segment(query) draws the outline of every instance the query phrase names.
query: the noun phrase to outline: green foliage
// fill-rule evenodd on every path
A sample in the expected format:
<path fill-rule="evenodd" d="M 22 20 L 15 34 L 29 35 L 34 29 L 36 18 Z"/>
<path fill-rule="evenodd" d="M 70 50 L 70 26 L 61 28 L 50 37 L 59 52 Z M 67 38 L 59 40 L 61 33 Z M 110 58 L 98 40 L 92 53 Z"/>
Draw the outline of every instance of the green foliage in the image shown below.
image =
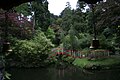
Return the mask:
<path fill-rule="evenodd" d="M 117 67 L 115 66 L 120 64 L 120 59 L 119 61 L 120 57 L 115 56 L 117 57 L 106 58 L 104 59 L 102 58 L 99 60 L 100 59 L 96 60 L 90 61 L 86 58 L 82 59 L 75 59 L 75 62 L 74 60 L 73 64 L 82 68 L 87 67 L 85 66 L 89 66 L 89 68 L 93 66 L 94 65 L 98 65 L 102 67 L 102 68 L 109 67 L 113 67 L 111 66 Z"/>
<path fill-rule="evenodd" d="M 46 33 L 45 33 L 48 39 L 50 39 L 53 43 L 53 41 L 55 38 L 55 33 L 53 29 L 49 27 Z"/>
<path fill-rule="evenodd" d="M 71 25 L 70 31 L 69 29 L 69 34 L 68 35 L 64 37 L 63 41 L 63 45 L 65 49 L 75 50 L 80 48 L 78 47 L 79 45 L 78 39 L 75 33 L 75 31 L 73 27 Z"/>
<path fill-rule="evenodd" d="M 17 12 L 23 14 L 25 16 L 27 16 L 32 15 L 32 11 L 31 10 L 33 9 L 31 9 L 29 4 L 31 3 L 25 3 L 23 4 L 22 4 L 14 8 Z"/>
<path fill-rule="evenodd" d="M 46 62 L 47 64 L 47 59 L 50 51 L 53 46 L 54 46 L 49 39 L 48 40 L 43 32 L 37 32 L 35 36 L 32 40 L 17 40 L 14 46 L 13 47 L 13 54 L 15 54 L 11 57 L 13 57 L 13 60 L 17 61 L 19 63 L 18 66 L 19 67 L 34 67 L 45 66 Z M 17 66 L 16 64 L 15 66 Z"/>
<path fill-rule="evenodd" d="M 107 39 L 104 35 L 101 35 L 97 38 L 99 38 L 100 44 L 100 48 L 112 51 L 114 52 L 115 50 L 115 45 L 114 47 L 115 42 L 113 37 L 112 39 L 111 37 Z"/>
<path fill-rule="evenodd" d="M 69 33 L 67 31 L 70 29 L 71 25 L 72 23 L 73 25 L 72 18 L 72 11 L 70 5 L 71 4 L 67 4 L 67 7 L 62 11 L 60 16 L 62 19 L 60 26 L 62 27 L 62 29 L 67 33 L 65 34 Z"/>
<path fill-rule="evenodd" d="M 67 66 L 71 64 L 72 64 L 72 63 L 74 60 L 75 59 L 69 56 L 63 55 L 59 56 L 60 55 L 56 56 L 57 58 L 56 64 L 58 65 L 62 65 Z"/>
<path fill-rule="evenodd" d="M 56 24 L 56 20 L 58 19 L 58 16 L 51 13 L 50 14 L 50 24 Z"/>
<path fill-rule="evenodd" d="M 104 3 L 103 3 L 96 5 L 95 9 L 95 13 L 96 21 L 97 19 L 96 25 L 99 29 L 100 34 L 102 30 L 103 32 L 103 28 L 104 29 L 107 27 L 113 28 L 111 27 L 115 26 L 117 27 L 118 26 L 120 22 L 119 18 L 120 14 L 119 16 L 120 12 L 119 10 L 120 8 L 119 6 L 120 4 L 118 1 L 112 0 L 108 0 Z"/>
<path fill-rule="evenodd" d="M 75 32 L 74 34 L 74 29 L 71 28 L 70 32 L 69 30 L 69 35 L 65 36 L 63 40 L 63 44 L 65 49 L 75 50 L 79 50 L 87 48 L 91 47 L 90 46 L 90 44 L 92 39 L 91 35 L 90 35 L 87 33 L 78 33 L 80 34 L 76 36 Z"/>
<path fill-rule="evenodd" d="M 89 48 L 90 46 L 91 41 L 92 39 L 91 35 L 90 35 L 87 33 L 79 33 L 79 38 L 78 36 L 79 41 L 79 45 L 80 49 Z"/>
<path fill-rule="evenodd" d="M 50 13 L 48 9 L 48 1 L 46 0 L 37 0 L 27 3 L 22 4 L 14 9 L 19 13 L 25 15 L 23 16 L 27 16 L 31 17 L 31 21 L 34 17 L 35 21 L 35 26 L 36 24 L 35 29 L 41 28 L 42 31 L 46 31 L 48 27 L 50 24 Z"/>
<path fill-rule="evenodd" d="M 56 22 L 55 23 L 55 24 L 60 25 L 62 22 L 62 18 L 57 18 Z"/>
<path fill-rule="evenodd" d="M 10 76 L 11 78 L 11 74 L 5 71 L 4 74 L 4 79 L 7 80 L 11 80 Z"/>
<path fill-rule="evenodd" d="M 86 13 L 82 12 L 83 9 L 84 11 L 85 4 L 84 3 L 77 5 L 78 6 L 76 10 L 74 10 L 73 14 L 75 15 L 73 16 L 72 17 L 73 21 L 72 19 L 74 27 L 79 33 L 84 32 L 86 32 L 90 29 L 86 28 L 89 27 L 87 25 L 88 21 L 87 23 L 87 17 Z M 80 7 L 83 6 L 82 8 Z"/>
<path fill-rule="evenodd" d="M 46 31 L 48 28 L 50 24 L 50 13 L 48 9 L 48 1 L 46 0 L 41 0 L 43 1 L 39 0 L 34 0 L 36 1 L 32 2 L 32 9 L 34 13 L 35 17 L 35 22 L 36 28 L 35 26 L 36 29 L 41 28 L 42 31 Z"/>
<path fill-rule="evenodd" d="M 114 32 L 108 27 L 109 28 L 105 28 L 103 32 L 103 33 L 106 38 L 113 36 L 112 33 Z"/>
<path fill-rule="evenodd" d="M 66 67 L 66 66 L 71 65 L 74 60 L 74 58 L 66 55 L 59 54 L 57 55 L 52 56 L 49 58 L 49 62 L 52 64 L 56 64 L 54 65 L 58 68 L 62 66 L 63 68 L 63 66 Z"/>
<path fill-rule="evenodd" d="M 93 33 L 93 25 L 91 24 L 93 21 L 93 16 L 91 10 L 92 9 L 89 9 L 85 12 L 82 11 L 85 10 L 86 3 L 78 1 L 76 10 L 72 10 L 69 2 L 67 2 L 66 7 L 63 11 L 62 11 L 60 16 L 56 16 L 56 15 L 50 13 L 48 9 L 48 1 L 46 0 L 36 0 L 34 1 L 29 3 L 25 3 L 15 8 L 14 8 L 17 12 L 22 14 L 25 16 L 33 15 L 34 12 L 35 24 L 37 26 L 33 27 L 37 30 L 45 31 L 45 35 L 44 33 L 39 31 L 34 34 L 33 36 L 31 31 L 30 34 L 32 35 L 26 34 L 27 35 L 20 36 L 18 36 L 22 34 L 17 32 L 20 31 L 20 30 L 12 26 L 9 30 L 11 30 L 9 32 L 13 33 L 19 37 L 22 37 L 18 39 L 12 38 L 8 38 L 12 40 L 11 41 L 13 49 L 13 53 L 10 55 L 10 59 L 12 59 L 12 61 L 17 61 L 12 63 L 15 63 L 15 65 L 31 67 L 36 66 L 44 66 L 48 61 L 48 56 L 52 47 L 54 47 L 53 42 L 56 46 L 60 46 L 60 44 L 63 44 L 62 48 L 73 50 L 85 50 L 89 48 L 92 40 L 92 36 L 91 33 Z M 120 9 L 119 5 L 120 5 L 119 1 L 115 0 L 107 0 L 107 2 L 103 3 L 99 3 L 95 5 L 94 10 L 95 8 L 95 12 L 94 19 L 97 31 L 98 38 L 100 41 L 100 48 L 110 50 L 114 52 L 115 52 L 115 48 L 116 49 L 120 50 L 120 23 L 119 17 L 120 15 Z M 0 31 L 3 30 L 3 29 L 5 25 L 3 21 L 1 19 L 0 26 Z M 62 60 L 71 62 L 72 61 L 64 56 L 63 55 Z M 58 61 L 55 57 L 54 59 L 56 63 Z M 28 30 L 26 25 L 24 29 Z M 30 40 L 19 40 L 21 39 L 28 39 Z M 31 35 L 33 37 L 33 39 L 31 39 Z M 0 33 L 1 34 L 3 34 L 3 32 Z M 0 39 L 2 39 L 1 36 Z"/>

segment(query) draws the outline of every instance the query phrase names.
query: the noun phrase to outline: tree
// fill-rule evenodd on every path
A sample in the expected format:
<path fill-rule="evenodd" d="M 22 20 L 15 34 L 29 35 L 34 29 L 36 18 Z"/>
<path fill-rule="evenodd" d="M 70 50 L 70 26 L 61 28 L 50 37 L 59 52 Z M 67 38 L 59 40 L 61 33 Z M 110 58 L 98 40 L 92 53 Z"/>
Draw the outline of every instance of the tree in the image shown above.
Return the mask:
<path fill-rule="evenodd" d="M 71 25 L 69 32 L 68 30 L 68 35 L 65 36 L 63 40 L 63 46 L 65 49 L 74 50 L 78 50 L 79 49 L 78 45 L 79 47 L 78 37 L 77 39 L 76 32 L 73 26 Z"/>
<path fill-rule="evenodd" d="M 96 4 L 95 10 L 96 22 L 97 20 L 96 25 L 99 30 L 99 34 L 103 32 L 104 30 L 104 32 L 109 29 L 109 32 L 108 31 L 107 34 L 108 36 L 108 33 L 110 33 L 113 35 L 113 39 L 116 39 L 112 42 L 114 43 L 115 42 L 114 48 L 115 47 L 119 48 L 120 46 L 119 47 L 120 43 L 120 36 L 119 38 L 120 34 L 120 27 L 119 29 L 120 21 L 120 9 L 119 5 L 120 7 L 120 2 L 117 0 L 108 0 L 105 2 L 101 3 L 97 5 Z M 107 39 L 109 39 L 109 36 L 111 36 L 110 34 Z M 104 34 L 105 35 L 106 37 L 106 34 Z"/>
<path fill-rule="evenodd" d="M 112 0 L 108 0 L 104 3 L 101 3 L 97 5 L 96 4 L 95 12 L 95 16 L 97 19 L 96 18 L 97 23 L 96 21 L 96 26 L 98 27 L 100 31 L 99 30 L 100 34 L 103 30 L 104 29 L 107 27 L 110 27 L 112 29 L 114 25 L 116 28 L 117 28 L 120 22 L 119 18 L 120 20 L 119 15 L 120 17 L 120 9 L 119 11 L 120 7 L 119 8 L 120 3 L 118 1 Z"/>
<path fill-rule="evenodd" d="M 16 12 L 25 16 L 31 16 L 32 18 L 32 9 L 31 2 L 27 2 L 29 3 L 25 3 L 18 6 L 14 8 L 13 8 Z"/>
<path fill-rule="evenodd" d="M 73 24 L 72 19 L 72 13 L 71 6 L 69 2 L 66 3 L 66 8 L 62 11 L 60 16 L 62 19 L 62 21 L 60 25 L 65 32 L 67 35 L 68 33 L 69 28 L 70 30 L 70 25 Z"/>
<path fill-rule="evenodd" d="M 34 12 L 35 18 L 35 23 L 36 21 L 35 25 L 36 23 L 36 28 L 40 28 L 42 31 L 46 31 L 48 28 L 50 24 L 50 13 L 48 9 L 48 1 L 46 0 L 34 0 L 36 1 L 32 2 L 32 8 Z"/>
<path fill-rule="evenodd" d="M 36 1 L 29 2 L 21 5 L 14 9 L 16 10 L 16 11 L 24 15 L 24 16 L 28 16 L 31 17 L 31 21 L 32 19 L 35 23 L 35 27 L 33 28 L 38 29 L 38 28 L 42 30 L 42 31 L 46 31 L 50 24 L 50 13 L 48 9 L 48 1 L 46 0 L 34 0 Z"/>
<path fill-rule="evenodd" d="M 72 17 L 73 17 L 73 21 L 72 19 L 74 27 L 78 32 L 78 33 L 83 32 L 87 32 L 87 16 L 86 12 L 84 12 L 82 11 L 86 9 L 85 8 L 86 4 L 83 2 L 79 2 L 78 0 L 77 5 L 76 11 L 75 9 Z"/>
<path fill-rule="evenodd" d="M 9 34 L 7 35 L 11 35 L 18 38 L 23 39 L 30 39 L 32 37 L 33 29 L 33 22 L 28 20 L 28 18 L 27 17 L 22 15 L 22 14 L 14 12 L 14 10 L 7 11 L 7 12 L 3 10 L 1 10 L 0 15 L 0 22 L 1 20 L 0 26 L 3 33 L 4 37 L 5 35 L 4 34 L 7 33 Z"/>
<path fill-rule="evenodd" d="M 46 64 L 48 64 L 48 60 L 47 62 L 51 49 L 52 48 L 55 46 L 51 43 L 50 39 L 47 39 L 46 35 L 42 32 L 37 30 L 35 36 L 30 40 L 21 40 L 13 38 L 12 39 L 12 43 L 13 43 L 12 45 L 13 51 L 11 55 L 9 55 L 8 60 L 11 60 L 10 63 L 13 61 L 17 62 L 15 63 L 16 64 L 12 66 L 23 67 L 46 67 Z"/>
<path fill-rule="evenodd" d="M 46 33 L 45 33 L 47 38 L 51 40 L 53 42 L 55 38 L 55 34 L 54 30 L 50 27 L 49 27 Z"/>

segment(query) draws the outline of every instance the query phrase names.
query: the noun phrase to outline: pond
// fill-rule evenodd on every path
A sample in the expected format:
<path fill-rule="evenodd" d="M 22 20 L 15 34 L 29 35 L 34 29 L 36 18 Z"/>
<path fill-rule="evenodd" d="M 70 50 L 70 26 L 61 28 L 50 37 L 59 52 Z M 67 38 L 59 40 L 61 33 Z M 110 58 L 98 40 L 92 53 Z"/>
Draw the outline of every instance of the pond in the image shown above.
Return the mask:
<path fill-rule="evenodd" d="M 9 73 L 13 74 L 12 75 L 11 80 L 119 80 L 120 78 L 120 70 L 104 70 L 100 71 L 90 72 L 83 70 L 82 70 L 75 68 L 58 69 L 54 68 L 40 69 L 37 68 L 35 69 L 31 68 L 33 69 L 22 69 L 24 68 L 19 69 L 13 68 L 15 69 L 9 69 Z"/>

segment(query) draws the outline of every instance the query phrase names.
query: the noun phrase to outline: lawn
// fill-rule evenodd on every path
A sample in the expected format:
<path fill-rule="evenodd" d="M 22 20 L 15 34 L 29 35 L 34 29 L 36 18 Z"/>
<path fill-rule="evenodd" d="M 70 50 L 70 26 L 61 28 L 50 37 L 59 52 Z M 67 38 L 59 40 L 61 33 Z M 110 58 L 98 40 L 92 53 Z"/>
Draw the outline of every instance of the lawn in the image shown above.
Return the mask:
<path fill-rule="evenodd" d="M 73 63 L 74 65 L 79 67 L 82 68 L 87 67 L 85 66 L 90 67 L 94 65 L 98 65 L 102 67 L 102 69 L 105 68 L 103 69 L 107 68 L 105 69 L 110 68 L 114 68 L 112 67 L 116 68 L 117 66 L 117 69 L 119 65 L 120 67 L 120 56 L 111 56 L 107 58 L 103 58 L 92 60 L 88 60 L 88 58 L 84 58 L 80 59 L 80 58 L 75 59 L 75 61 Z"/>

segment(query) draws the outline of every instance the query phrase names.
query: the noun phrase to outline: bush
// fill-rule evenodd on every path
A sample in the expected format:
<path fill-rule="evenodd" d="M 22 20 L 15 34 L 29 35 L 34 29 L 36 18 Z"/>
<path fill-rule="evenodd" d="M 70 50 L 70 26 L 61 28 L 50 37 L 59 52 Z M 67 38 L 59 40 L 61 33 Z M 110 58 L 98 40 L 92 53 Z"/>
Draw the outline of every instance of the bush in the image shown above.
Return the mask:
<path fill-rule="evenodd" d="M 13 46 L 13 51 L 12 55 L 13 54 L 10 58 L 17 62 L 18 63 L 13 66 L 16 66 L 18 65 L 20 67 L 33 67 L 44 66 L 46 65 L 48 56 L 51 49 L 54 45 L 53 45 L 49 39 L 47 39 L 43 32 L 38 32 L 34 35 L 36 36 L 31 40 L 16 40 Z"/>

